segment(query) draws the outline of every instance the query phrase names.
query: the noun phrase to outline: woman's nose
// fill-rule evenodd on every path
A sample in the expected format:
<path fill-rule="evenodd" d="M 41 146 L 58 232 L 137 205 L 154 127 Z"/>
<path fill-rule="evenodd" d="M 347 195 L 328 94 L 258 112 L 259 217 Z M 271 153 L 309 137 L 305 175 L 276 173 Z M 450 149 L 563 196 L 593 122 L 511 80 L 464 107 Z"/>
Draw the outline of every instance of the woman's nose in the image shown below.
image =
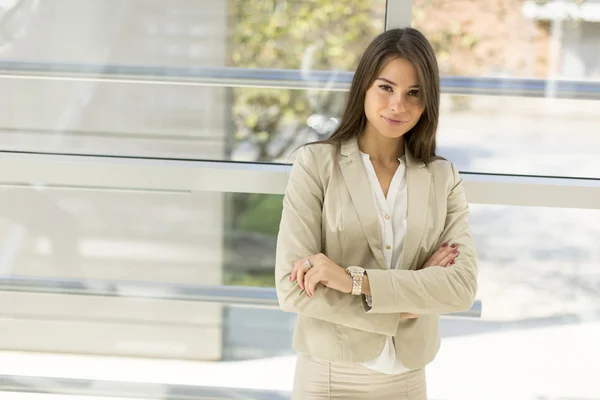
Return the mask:
<path fill-rule="evenodd" d="M 405 104 L 404 100 L 402 96 L 394 96 L 390 101 L 390 102 L 389 106 L 392 111 L 397 112 L 401 112 L 405 111 Z"/>

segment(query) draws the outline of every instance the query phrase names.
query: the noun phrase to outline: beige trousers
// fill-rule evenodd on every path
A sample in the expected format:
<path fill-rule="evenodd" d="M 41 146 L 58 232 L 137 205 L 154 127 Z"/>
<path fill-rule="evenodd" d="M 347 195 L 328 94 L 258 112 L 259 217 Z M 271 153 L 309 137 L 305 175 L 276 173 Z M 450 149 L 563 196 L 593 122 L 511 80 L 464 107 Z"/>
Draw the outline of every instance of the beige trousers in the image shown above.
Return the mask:
<path fill-rule="evenodd" d="M 318 360 L 304 354 L 299 354 L 297 359 L 292 400 L 327 400 L 334 399 L 357 400 L 369 399 L 374 400 L 427 400 L 425 369 L 415 370 L 395 375 L 383 374 L 359 365 L 334 363 Z"/>

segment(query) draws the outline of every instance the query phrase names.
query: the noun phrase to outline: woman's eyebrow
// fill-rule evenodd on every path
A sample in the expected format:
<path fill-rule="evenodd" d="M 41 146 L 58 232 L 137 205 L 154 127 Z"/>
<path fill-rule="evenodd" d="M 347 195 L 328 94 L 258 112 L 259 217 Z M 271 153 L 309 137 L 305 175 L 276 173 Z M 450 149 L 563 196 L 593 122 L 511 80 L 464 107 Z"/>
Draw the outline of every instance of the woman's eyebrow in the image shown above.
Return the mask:
<path fill-rule="evenodd" d="M 394 86 L 396 86 L 398 85 L 394 82 L 386 78 L 380 77 L 379 77 L 375 79 L 378 80 L 380 80 L 390 84 Z M 419 88 L 419 86 L 420 85 L 417 84 L 409 86 L 409 88 Z"/>
<path fill-rule="evenodd" d="M 377 79 L 377 80 L 381 80 L 390 84 L 394 86 L 397 86 L 397 84 L 392 81 L 389 80 L 385 78 L 380 77 L 378 78 Z"/>

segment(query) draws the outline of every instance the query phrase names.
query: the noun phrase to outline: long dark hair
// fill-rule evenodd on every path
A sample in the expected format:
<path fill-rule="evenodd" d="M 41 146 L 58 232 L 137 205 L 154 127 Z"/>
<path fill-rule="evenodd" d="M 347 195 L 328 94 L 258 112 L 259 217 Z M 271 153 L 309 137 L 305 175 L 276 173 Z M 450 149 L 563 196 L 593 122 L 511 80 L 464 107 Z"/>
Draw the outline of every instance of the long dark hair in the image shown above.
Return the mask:
<path fill-rule="evenodd" d="M 418 76 L 420 88 L 420 100 L 424 107 L 424 111 L 416 125 L 404 135 L 407 147 L 415 158 L 427 163 L 436 158 L 436 134 L 439 116 L 440 86 L 439 72 L 435 53 L 431 45 L 422 33 L 413 28 L 390 29 L 376 37 L 370 44 L 362 55 L 352 81 L 345 109 L 339 125 L 329 138 L 318 143 L 340 144 L 358 136 L 366 127 L 367 119 L 364 109 L 366 92 L 373 83 L 387 62 L 395 58 L 401 58 L 410 62 L 415 66 Z"/>

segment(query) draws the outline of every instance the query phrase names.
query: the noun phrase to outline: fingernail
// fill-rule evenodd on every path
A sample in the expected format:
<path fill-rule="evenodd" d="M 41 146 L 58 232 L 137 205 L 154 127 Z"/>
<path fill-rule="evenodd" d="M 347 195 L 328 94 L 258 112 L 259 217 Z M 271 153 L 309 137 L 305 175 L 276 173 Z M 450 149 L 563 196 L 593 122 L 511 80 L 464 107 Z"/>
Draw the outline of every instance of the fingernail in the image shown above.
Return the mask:
<path fill-rule="evenodd" d="M 456 250 L 455 250 L 451 253 L 456 254 L 459 252 Z"/>
<path fill-rule="evenodd" d="M 450 265 L 452 265 L 456 262 L 454 260 L 451 260 Z"/>
<path fill-rule="evenodd" d="M 456 244 L 452 244 L 451 246 L 452 248 L 456 248 L 458 246 Z"/>
<path fill-rule="evenodd" d="M 445 243 L 442 245 L 442 248 L 446 248 L 448 245 L 449 244 Z"/>

